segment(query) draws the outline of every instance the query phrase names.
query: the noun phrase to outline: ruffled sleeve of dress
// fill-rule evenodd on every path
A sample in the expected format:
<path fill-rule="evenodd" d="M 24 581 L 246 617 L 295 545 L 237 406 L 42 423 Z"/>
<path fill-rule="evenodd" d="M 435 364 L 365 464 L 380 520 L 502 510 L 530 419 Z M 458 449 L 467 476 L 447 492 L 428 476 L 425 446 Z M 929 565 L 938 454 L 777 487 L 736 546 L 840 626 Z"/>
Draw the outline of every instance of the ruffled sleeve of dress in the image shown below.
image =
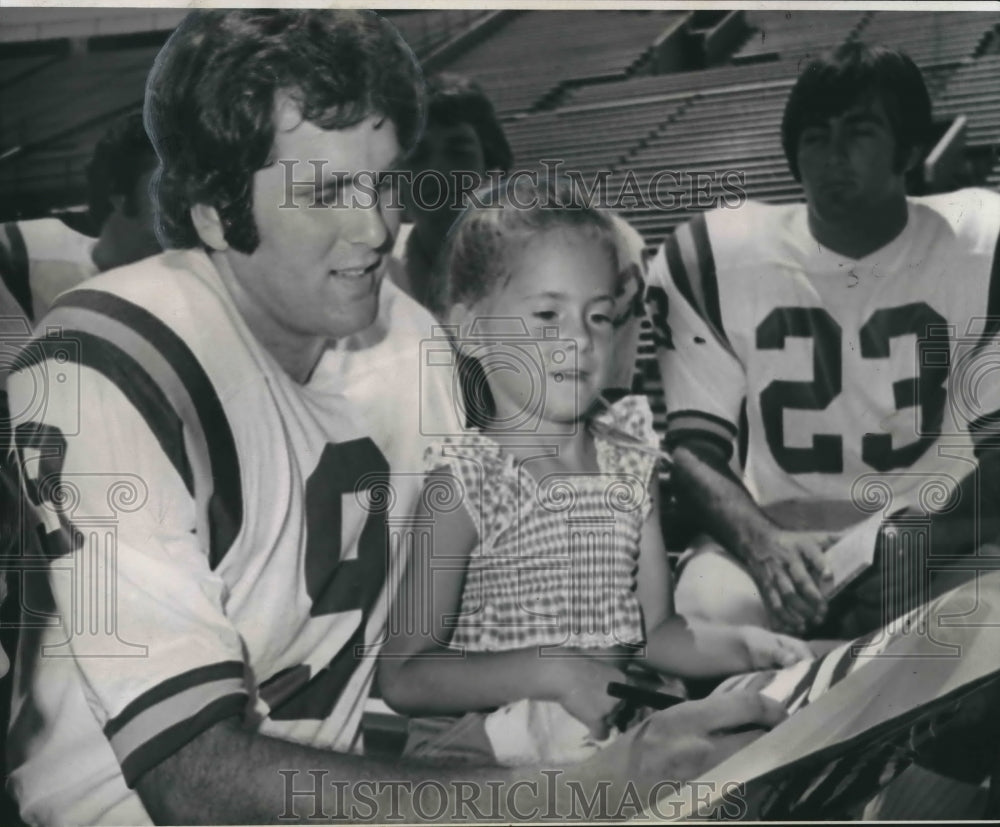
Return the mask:
<path fill-rule="evenodd" d="M 425 468 L 426 472 L 447 471 L 454 480 L 454 489 L 442 493 L 446 508 L 464 507 L 476 526 L 479 538 L 480 551 L 492 547 L 500 534 L 514 525 L 518 510 L 518 473 L 512 456 L 504 452 L 499 444 L 486 435 L 468 433 L 461 436 L 449 436 L 430 445 L 425 453 Z M 433 481 L 427 490 L 431 505 L 441 509 L 434 501 Z"/>
<path fill-rule="evenodd" d="M 627 474 L 638 478 L 646 488 L 646 494 L 642 509 L 643 518 L 647 517 L 652 507 L 651 493 L 657 482 L 657 457 L 651 452 L 660 448 L 660 439 L 653 427 L 653 417 L 647 397 L 640 395 L 631 395 L 624 397 L 594 418 L 597 423 L 611 426 L 611 433 L 599 430 L 595 434 L 598 464 L 602 472 Z M 621 434 L 621 439 L 615 439 L 614 433 Z"/>

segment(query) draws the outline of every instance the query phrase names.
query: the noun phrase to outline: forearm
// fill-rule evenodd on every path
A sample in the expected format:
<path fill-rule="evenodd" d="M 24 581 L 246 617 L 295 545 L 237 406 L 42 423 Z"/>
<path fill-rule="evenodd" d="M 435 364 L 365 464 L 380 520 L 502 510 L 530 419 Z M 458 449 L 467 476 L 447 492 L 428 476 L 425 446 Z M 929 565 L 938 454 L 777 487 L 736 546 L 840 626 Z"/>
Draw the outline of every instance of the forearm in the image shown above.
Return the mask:
<path fill-rule="evenodd" d="M 223 722 L 209 729 L 140 778 L 137 789 L 155 824 L 257 824 L 346 821 L 380 823 L 400 823 L 457 821 L 510 823 L 543 818 L 572 819 L 582 800 L 590 800 L 601 786 L 607 791 L 607 813 L 591 812 L 586 817 L 611 818 L 629 786 L 645 800 L 651 786 L 677 776 L 677 781 L 688 780 L 704 767 L 690 764 L 684 755 L 672 756 L 670 747 L 661 745 L 648 756 L 657 759 L 640 768 L 635 742 L 640 733 L 632 733 L 588 762 L 568 769 L 477 767 L 404 761 L 379 761 L 355 755 L 338 754 L 253 733 L 232 722 Z"/>
<path fill-rule="evenodd" d="M 139 793 L 154 822 L 162 824 L 265 824 L 345 820 L 384 823 L 388 820 L 419 821 L 420 812 L 415 811 L 412 791 L 421 782 L 459 777 L 479 784 L 482 805 L 489 798 L 485 780 L 514 781 L 513 776 L 501 768 L 487 773 L 469 768 L 451 773 L 444 767 L 428 763 L 380 761 L 356 755 L 336 753 L 270 737 L 244 729 L 232 720 L 213 726 L 149 772 L 136 784 Z M 461 795 L 455 788 L 447 786 L 448 795 Z M 430 806 L 418 802 L 417 807 L 425 810 Z"/>
<path fill-rule="evenodd" d="M 676 615 L 662 622 L 647 635 L 645 660 L 649 665 L 662 672 L 684 678 L 715 678 L 752 670 L 753 665 L 744 637 L 739 626 L 687 619 Z"/>
<path fill-rule="evenodd" d="M 380 665 L 379 684 L 383 698 L 391 707 L 402 713 L 412 715 L 453 714 L 493 708 L 522 699 L 557 700 L 561 696 L 556 658 L 547 659 L 537 647 L 504 652 L 464 653 L 443 649 L 411 655 L 404 659 L 385 661 Z"/>
<path fill-rule="evenodd" d="M 716 457 L 696 445 L 682 444 L 673 451 L 672 486 L 682 504 L 694 510 L 705 529 L 729 551 L 745 561 L 752 549 L 763 544 L 763 539 L 778 528 L 763 512 L 740 481 L 730 471 L 720 457 Z"/>

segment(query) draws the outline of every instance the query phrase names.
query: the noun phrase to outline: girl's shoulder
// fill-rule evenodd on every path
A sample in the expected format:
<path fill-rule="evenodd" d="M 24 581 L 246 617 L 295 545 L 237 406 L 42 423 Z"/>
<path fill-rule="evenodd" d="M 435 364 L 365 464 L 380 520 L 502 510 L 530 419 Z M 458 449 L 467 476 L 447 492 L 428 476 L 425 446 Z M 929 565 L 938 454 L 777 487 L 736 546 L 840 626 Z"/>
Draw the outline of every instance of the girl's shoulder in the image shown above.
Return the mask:
<path fill-rule="evenodd" d="M 501 534 L 515 525 L 518 516 L 526 512 L 525 504 L 521 501 L 526 492 L 513 455 L 504 451 L 501 445 L 486 435 L 471 432 L 458 436 L 448 436 L 431 444 L 425 454 L 425 468 L 427 472 L 444 471 L 451 474 L 461 487 L 458 493 L 464 506 L 476 526 L 480 539 L 479 554 L 493 546 Z"/>

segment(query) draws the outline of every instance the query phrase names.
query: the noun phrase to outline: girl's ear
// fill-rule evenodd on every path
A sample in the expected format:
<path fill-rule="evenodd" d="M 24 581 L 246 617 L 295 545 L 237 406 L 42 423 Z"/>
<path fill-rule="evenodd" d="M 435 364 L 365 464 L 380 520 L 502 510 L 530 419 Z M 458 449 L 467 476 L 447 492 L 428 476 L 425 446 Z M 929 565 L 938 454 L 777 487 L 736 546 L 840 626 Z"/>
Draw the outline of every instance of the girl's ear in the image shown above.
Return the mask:
<path fill-rule="evenodd" d="M 473 338 L 476 319 L 483 313 L 483 304 L 481 300 L 473 304 L 465 304 L 461 302 L 457 302 L 451 306 L 445 314 L 444 323 L 452 329 L 453 343 L 458 351 L 468 356 L 468 349 L 469 341 Z M 481 352 L 483 343 L 481 334 L 476 339 L 476 350 Z"/>
<path fill-rule="evenodd" d="M 473 318 L 473 308 L 461 302 L 456 302 L 445 313 L 444 323 L 454 330 L 454 345 L 460 352 L 464 352 L 464 347 L 467 342 L 470 324 Z"/>

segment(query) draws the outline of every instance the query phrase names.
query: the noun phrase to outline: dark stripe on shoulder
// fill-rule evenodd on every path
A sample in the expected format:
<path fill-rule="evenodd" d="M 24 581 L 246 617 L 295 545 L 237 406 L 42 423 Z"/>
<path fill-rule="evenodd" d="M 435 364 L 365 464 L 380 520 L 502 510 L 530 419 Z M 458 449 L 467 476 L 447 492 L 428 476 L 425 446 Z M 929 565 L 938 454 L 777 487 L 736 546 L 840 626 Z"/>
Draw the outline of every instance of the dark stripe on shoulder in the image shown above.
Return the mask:
<path fill-rule="evenodd" d="M 31 343 L 20 352 L 13 366 L 13 371 L 20 371 L 46 360 L 50 361 L 49 370 L 57 370 L 56 364 L 73 359 L 67 348 L 67 341 L 76 344 L 79 364 L 97 371 L 118 388 L 142 417 L 171 463 L 182 479 L 189 493 L 194 494 L 193 476 L 185 450 L 182 421 L 159 386 L 136 360 L 115 345 L 88 332 L 67 329 L 58 335 L 48 335 Z"/>
<path fill-rule="evenodd" d="M 144 711 L 160 702 L 194 686 L 228 678 L 244 678 L 245 665 L 240 661 L 225 661 L 192 669 L 167 679 L 148 690 L 130 703 L 116 716 L 108 721 L 104 727 L 104 734 L 109 739 Z"/>
<path fill-rule="evenodd" d="M 722 321 L 721 309 L 716 268 L 708 232 L 707 221 L 704 213 L 699 213 L 689 222 L 697 256 L 700 264 L 706 315 L 709 321 L 716 330 L 722 340 L 727 341 Z"/>
<path fill-rule="evenodd" d="M 988 292 L 987 305 L 987 319 L 984 331 L 979 343 L 981 347 L 1000 331 L 1000 234 L 998 234 L 997 244 L 994 249 Z"/>
<path fill-rule="evenodd" d="M 33 303 L 30 282 L 30 265 L 22 233 L 16 222 L 9 222 L 0 226 L 0 276 L 8 290 L 17 301 L 28 319 L 34 320 Z"/>
<path fill-rule="evenodd" d="M 208 510 L 210 532 L 209 545 L 210 566 L 215 569 L 238 535 L 243 519 L 243 508 L 240 465 L 234 437 L 223 407 L 209 378 L 193 353 L 178 335 L 150 312 L 139 306 L 109 293 L 87 289 L 77 289 L 64 294 L 53 307 L 78 307 L 108 316 L 126 325 L 150 342 L 171 366 L 189 394 L 206 437 L 214 488 Z"/>
<path fill-rule="evenodd" d="M 247 697 L 244 693 L 223 696 L 207 705 L 195 715 L 165 730 L 133 751 L 122 763 L 121 768 L 124 779 L 129 788 L 133 788 L 142 775 L 176 752 L 203 732 L 223 720 L 242 715 L 246 707 Z"/>
<path fill-rule="evenodd" d="M 690 282 L 690 277 L 685 266 L 680 252 L 678 240 L 675 235 L 671 234 L 664 240 L 664 246 L 667 263 L 670 276 L 678 290 L 695 312 L 701 315 L 701 311 Z"/>

